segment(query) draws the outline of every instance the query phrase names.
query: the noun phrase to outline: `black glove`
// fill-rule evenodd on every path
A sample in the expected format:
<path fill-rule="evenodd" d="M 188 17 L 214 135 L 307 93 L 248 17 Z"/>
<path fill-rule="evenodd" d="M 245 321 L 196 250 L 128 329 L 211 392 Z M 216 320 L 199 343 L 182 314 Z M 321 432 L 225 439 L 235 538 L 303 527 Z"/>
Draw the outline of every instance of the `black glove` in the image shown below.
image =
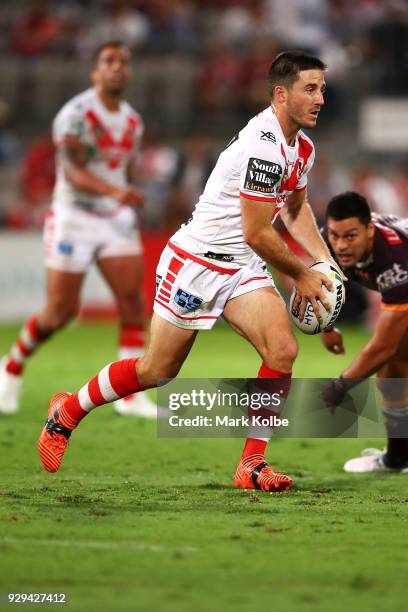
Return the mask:
<path fill-rule="evenodd" d="M 341 375 L 340 377 L 329 382 L 324 388 L 322 393 L 322 397 L 327 407 L 333 415 L 335 410 L 335 409 L 344 399 L 348 391 L 361 382 L 361 379 L 344 379 Z"/>

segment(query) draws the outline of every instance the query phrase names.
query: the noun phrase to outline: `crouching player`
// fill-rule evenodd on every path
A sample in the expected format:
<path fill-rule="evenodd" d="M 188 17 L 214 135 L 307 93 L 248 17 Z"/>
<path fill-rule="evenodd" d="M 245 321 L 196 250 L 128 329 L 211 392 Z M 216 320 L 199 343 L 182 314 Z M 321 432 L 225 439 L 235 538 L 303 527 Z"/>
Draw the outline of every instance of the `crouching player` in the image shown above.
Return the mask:
<path fill-rule="evenodd" d="M 338 262 L 350 279 L 381 293 L 381 312 L 377 320 L 372 338 L 342 375 L 324 390 L 326 402 L 331 408 L 341 403 L 348 389 L 358 382 L 352 379 L 363 379 L 377 372 L 377 384 L 382 394 L 384 419 L 388 440 L 386 451 L 367 449 L 361 457 L 351 459 L 345 463 L 344 469 L 348 472 L 408 471 L 408 272 L 408 219 L 399 219 L 393 216 L 372 215 L 367 200 L 356 192 L 347 192 L 334 197 L 328 205 L 326 216 L 326 229 L 328 242 Z M 328 350 L 338 354 L 345 352 L 340 330 L 334 329 L 321 335 L 324 344 Z"/>

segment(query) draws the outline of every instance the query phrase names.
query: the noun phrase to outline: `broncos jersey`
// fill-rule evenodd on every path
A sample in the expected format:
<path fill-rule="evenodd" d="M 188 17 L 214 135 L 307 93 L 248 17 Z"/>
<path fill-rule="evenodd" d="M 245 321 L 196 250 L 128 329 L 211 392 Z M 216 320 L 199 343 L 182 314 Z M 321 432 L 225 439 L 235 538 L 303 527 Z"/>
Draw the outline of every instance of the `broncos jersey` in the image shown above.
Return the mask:
<path fill-rule="evenodd" d="M 373 214 L 372 218 L 375 228 L 373 248 L 369 258 L 363 262 L 359 262 L 353 267 L 344 269 L 347 277 L 370 289 L 380 292 L 382 297 L 382 308 L 386 310 L 408 310 L 408 219 L 402 219 L 392 215 L 381 215 Z M 327 233 L 325 229 L 325 237 L 327 241 Z"/>

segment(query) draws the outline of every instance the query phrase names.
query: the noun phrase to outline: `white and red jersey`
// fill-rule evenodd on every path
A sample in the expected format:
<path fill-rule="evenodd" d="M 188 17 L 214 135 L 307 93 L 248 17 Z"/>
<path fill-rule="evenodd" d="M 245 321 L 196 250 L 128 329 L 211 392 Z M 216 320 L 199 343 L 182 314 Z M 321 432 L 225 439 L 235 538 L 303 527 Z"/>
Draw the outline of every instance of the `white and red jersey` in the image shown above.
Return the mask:
<path fill-rule="evenodd" d="M 127 166 L 138 150 L 143 131 L 143 122 L 138 113 L 125 101 L 120 101 L 119 111 L 111 112 L 105 107 L 94 88 L 90 88 L 67 102 L 58 113 L 53 122 L 53 139 L 56 146 L 68 135 L 77 136 L 85 146 L 87 158 L 86 168 L 96 176 L 118 187 L 127 186 Z M 57 151 L 57 175 L 53 198 L 53 208 L 67 208 L 79 207 L 95 214 L 110 215 L 118 211 L 119 205 L 112 197 L 94 195 L 76 190 L 70 181 L 66 179 L 59 153 Z"/>
<path fill-rule="evenodd" d="M 271 203 L 276 206 L 274 219 L 284 205 L 289 195 L 296 191 L 305 190 L 307 183 L 307 176 L 313 164 L 315 155 L 313 143 L 302 131 L 298 132 L 293 146 L 288 146 L 276 115 L 272 108 L 268 107 L 252 119 L 231 141 L 227 147 L 220 155 L 190 220 L 171 238 L 172 242 L 195 254 L 204 254 L 208 252 L 226 256 L 225 261 L 231 256 L 234 262 L 243 265 L 253 256 L 253 251 L 244 240 L 240 204 L 240 195 L 254 200 L 254 207 L 260 201 Z"/>

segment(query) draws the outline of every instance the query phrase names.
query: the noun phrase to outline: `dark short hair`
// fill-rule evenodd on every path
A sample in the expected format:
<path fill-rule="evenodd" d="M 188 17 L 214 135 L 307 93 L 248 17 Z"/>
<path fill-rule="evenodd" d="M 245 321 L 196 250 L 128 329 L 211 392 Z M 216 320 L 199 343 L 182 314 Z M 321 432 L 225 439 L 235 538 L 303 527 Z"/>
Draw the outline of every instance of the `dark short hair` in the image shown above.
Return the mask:
<path fill-rule="evenodd" d="M 330 218 L 339 221 L 353 217 L 358 218 L 361 223 L 367 226 L 371 220 L 371 211 L 368 203 L 365 197 L 358 193 L 352 191 L 348 191 L 339 194 L 331 199 L 328 204 L 326 212 L 326 221 Z"/>
<path fill-rule="evenodd" d="M 105 49 L 110 48 L 124 48 L 130 50 L 128 46 L 122 41 L 118 40 L 110 40 L 101 44 L 97 47 L 93 53 L 92 58 L 92 62 L 94 66 L 98 63 L 101 54 Z"/>
<path fill-rule="evenodd" d="M 276 85 L 283 85 L 289 89 L 299 77 L 299 72 L 305 70 L 318 69 L 323 71 L 327 68 L 326 64 L 316 57 L 306 52 L 298 50 L 286 51 L 282 52 L 276 56 L 271 65 L 269 70 L 268 77 L 270 94 L 273 99 Z"/>

